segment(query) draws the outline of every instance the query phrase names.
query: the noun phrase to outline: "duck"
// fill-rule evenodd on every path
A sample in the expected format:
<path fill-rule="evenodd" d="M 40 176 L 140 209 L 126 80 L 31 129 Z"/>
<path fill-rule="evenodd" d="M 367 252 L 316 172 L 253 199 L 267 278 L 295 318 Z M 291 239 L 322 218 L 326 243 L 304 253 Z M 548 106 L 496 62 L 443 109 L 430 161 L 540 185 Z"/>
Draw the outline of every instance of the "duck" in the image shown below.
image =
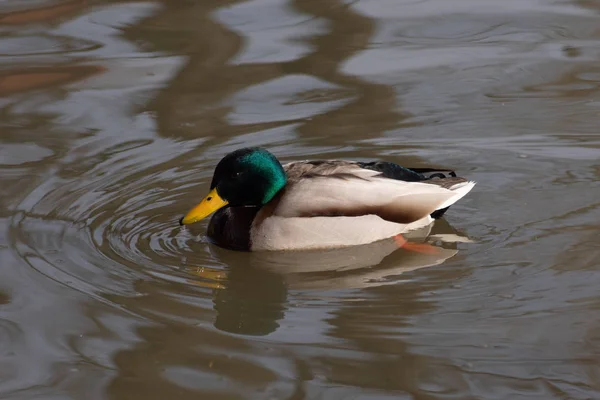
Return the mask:
<path fill-rule="evenodd" d="M 206 230 L 208 239 L 219 247 L 242 251 L 287 251 L 332 249 L 363 245 L 393 238 L 401 247 L 410 245 L 402 234 L 430 225 L 434 220 L 442 217 L 450 207 L 470 192 L 476 183 L 456 175 L 453 170 L 429 168 L 408 168 L 390 161 L 313 160 L 295 161 L 283 164 L 267 149 L 260 147 L 246 147 L 228 153 L 216 165 L 208 194 L 179 221 L 181 225 L 194 224 L 213 214 Z"/>

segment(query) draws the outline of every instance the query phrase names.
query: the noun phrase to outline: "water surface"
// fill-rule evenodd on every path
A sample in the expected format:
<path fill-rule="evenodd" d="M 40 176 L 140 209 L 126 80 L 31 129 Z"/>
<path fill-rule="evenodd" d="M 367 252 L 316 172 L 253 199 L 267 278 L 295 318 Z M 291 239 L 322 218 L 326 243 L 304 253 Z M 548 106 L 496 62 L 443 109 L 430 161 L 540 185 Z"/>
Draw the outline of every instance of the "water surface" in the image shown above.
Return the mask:
<path fill-rule="evenodd" d="M 600 3 L 591 1 L 396 0 L 102 1 L 11 0 L 0 3 L 0 274 L 0 397 L 4 399 L 347 399 L 600 399 L 599 246 L 600 194 L 600 99 Z M 245 254 L 216 248 L 204 238 L 205 223 L 183 230 L 176 222 L 207 190 L 214 166 L 225 153 L 242 146 L 266 146 L 283 161 L 312 158 L 388 159 L 408 166 L 453 168 L 479 185 L 441 220 L 414 240 L 430 241 L 441 249 L 437 256 L 411 254 L 382 243 L 364 249 L 296 254 Z"/>

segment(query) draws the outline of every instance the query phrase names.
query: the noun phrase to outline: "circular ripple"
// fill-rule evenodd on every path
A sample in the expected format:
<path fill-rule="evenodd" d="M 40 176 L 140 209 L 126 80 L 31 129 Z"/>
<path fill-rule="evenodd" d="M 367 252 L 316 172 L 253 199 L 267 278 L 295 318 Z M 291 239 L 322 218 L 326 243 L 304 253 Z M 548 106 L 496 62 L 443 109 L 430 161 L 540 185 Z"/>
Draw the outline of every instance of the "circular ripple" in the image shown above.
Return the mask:
<path fill-rule="evenodd" d="M 189 198 L 190 186 L 199 180 L 190 171 L 198 171 L 198 167 L 178 165 L 177 159 L 154 160 L 142 155 L 147 154 L 152 143 L 108 148 L 100 155 L 66 163 L 43 185 L 37 188 L 21 202 L 23 208 L 32 209 L 16 215 L 12 220 L 11 235 L 14 247 L 25 261 L 42 273 L 81 291 L 96 295 L 114 294 L 137 295 L 136 284 L 157 278 L 187 284 L 216 278 L 218 274 L 199 276 L 189 274 L 189 269 L 198 265 L 214 265 L 218 273 L 220 267 L 204 249 L 203 237 L 179 226 L 178 219 L 192 205 Z M 75 176 L 72 171 L 78 169 L 81 173 Z"/>

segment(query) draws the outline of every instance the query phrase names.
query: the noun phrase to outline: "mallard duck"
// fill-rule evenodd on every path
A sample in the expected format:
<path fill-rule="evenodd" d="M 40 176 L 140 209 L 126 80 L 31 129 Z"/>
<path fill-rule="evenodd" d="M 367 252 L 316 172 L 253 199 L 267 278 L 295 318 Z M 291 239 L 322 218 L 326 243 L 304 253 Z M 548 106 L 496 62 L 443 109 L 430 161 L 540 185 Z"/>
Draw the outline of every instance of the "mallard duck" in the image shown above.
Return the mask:
<path fill-rule="evenodd" d="M 232 249 L 249 251 L 319 249 L 336 248 L 366 244 L 389 238 L 396 238 L 400 246 L 406 244 L 401 234 L 427 225 L 444 214 L 449 207 L 463 197 L 474 187 L 475 183 L 459 177 L 452 171 L 421 168 L 408 168 L 386 161 L 364 162 L 337 160 L 297 161 L 282 165 L 273 154 L 262 148 L 241 148 L 226 155 L 216 166 L 208 195 L 179 221 L 183 225 L 194 224 L 213 213 L 206 234 L 217 245 Z"/>

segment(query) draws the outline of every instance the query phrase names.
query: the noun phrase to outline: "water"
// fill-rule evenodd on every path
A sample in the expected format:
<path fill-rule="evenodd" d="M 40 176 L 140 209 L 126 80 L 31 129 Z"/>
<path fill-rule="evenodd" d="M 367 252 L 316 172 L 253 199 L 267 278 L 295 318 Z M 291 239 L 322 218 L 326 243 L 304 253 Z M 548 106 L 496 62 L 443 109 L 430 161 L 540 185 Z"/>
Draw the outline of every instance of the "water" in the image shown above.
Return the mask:
<path fill-rule="evenodd" d="M 0 175 L 0 398 L 7 399 L 304 399 L 600 399 L 599 257 L 600 137 L 597 130 L 600 107 L 600 3 L 592 1 L 393 0 L 337 1 L 252 0 L 248 1 L 5 1 L 0 4 Z M 367 249 L 278 255 L 234 253 L 207 244 L 204 224 L 182 230 L 176 221 L 205 194 L 215 164 L 226 152 L 246 145 L 266 146 L 284 161 L 308 158 L 386 159 L 408 165 L 450 167 L 479 185 L 426 234 L 441 248 L 438 256 L 410 254 L 381 244 Z M 462 242 L 439 244 L 444 234 L 462 238 Z"/>

